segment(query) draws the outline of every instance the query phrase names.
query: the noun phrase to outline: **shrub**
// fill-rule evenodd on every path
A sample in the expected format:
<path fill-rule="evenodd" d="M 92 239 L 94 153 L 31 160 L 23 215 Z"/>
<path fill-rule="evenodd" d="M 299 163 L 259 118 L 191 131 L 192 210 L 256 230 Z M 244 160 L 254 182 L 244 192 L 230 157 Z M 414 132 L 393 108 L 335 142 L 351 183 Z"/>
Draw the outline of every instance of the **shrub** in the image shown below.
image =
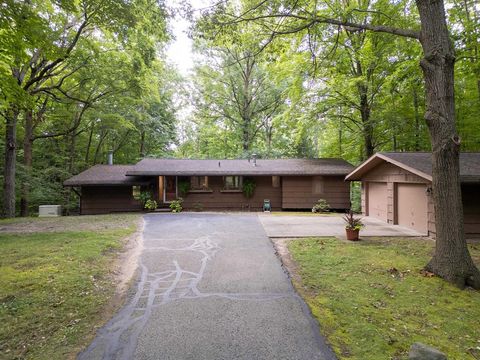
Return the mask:
<path fill-rule="evenodd" d="M 186 196 L 188 193 L 190 189 L 190 182 L 188 181 L 180 181 L 178 184 L 178 188 L 179 192 L 182 196 Z"/>
<path fill-rule="evenodd" d="M 245 179 L 243 182 L 242 188 L 243 194 L 244 192 L 245 197 L 250 198 L 253 196 L 255 189 L 256 185 L 253 179 Z"/>
<path fill-rule="evenodd" d="M 170 205 L 169 206 L 172 211 L 172 212 L 177 213 L 182 211 L 183 209 L 182 204 L 184 199 L 180 198 L 179 199 L 172 201 Z"/>
<path fill-rule="evenodd" d="M 157 208 L 157 202 L 154 200 L 150 199 L 146 201 L 144 205 L 144 208 L 147 210 L 153 211 L 154 210 Z"/>
<path fill-rule="evenodd" d="M 312 212 L 315 213 L 319 213 L 326 212 L 330 211 L 330 207 L 328 203 L 325 199 L 319 199 L 316 204 L 312 207 Z"/>
<path fill-rule="evenodd" d="M 147 202 L 148 201 L 152 199 L 152 196 L 151 192 L 147 191 L 142 191 L 139 196 L 139 199 L 144 207 L 146 208 L 145 206 Z"/>

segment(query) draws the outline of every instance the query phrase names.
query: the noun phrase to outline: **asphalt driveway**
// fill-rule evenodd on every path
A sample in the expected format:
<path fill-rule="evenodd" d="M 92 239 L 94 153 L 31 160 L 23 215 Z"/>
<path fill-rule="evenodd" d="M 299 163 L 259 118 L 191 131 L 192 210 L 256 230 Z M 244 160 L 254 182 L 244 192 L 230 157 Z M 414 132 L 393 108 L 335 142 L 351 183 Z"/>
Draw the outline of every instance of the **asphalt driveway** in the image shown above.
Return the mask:
<path fill-rule="evenodd" d="M 318 236 L 333 236 L 341 238 L 345 238 L 344 222 L 341 214 L 317 215 L 313 216 L 305 215 L 285 215 L 285 213 L 275 214 L 263 213 L 259 213 L 259 218 L 268 236 L 272 238 L 288 238 Z M 411 229 L 397 225 L 391 225 L 377 219 L 370 217 L 363 217 L 362 220 L 366 227 L 360 231 L 361 237 L 378 236 L 412 237 L 419 236 L 424 236 L 426 235 Z"/>
<path fill-rule="evenodd" d="M 99 331 L 96 338 L 87 350 L 79 355 L 79 359 L 336 359 L 320 334 L 316 323 L 302 300 L 294 291 L 256 214 L 229 214 L 184 213 L 178 214 L 153 214 L 145 216 L 144 247 L 140 261 L 140 275 L 127 303 L 109 323 Z"/>

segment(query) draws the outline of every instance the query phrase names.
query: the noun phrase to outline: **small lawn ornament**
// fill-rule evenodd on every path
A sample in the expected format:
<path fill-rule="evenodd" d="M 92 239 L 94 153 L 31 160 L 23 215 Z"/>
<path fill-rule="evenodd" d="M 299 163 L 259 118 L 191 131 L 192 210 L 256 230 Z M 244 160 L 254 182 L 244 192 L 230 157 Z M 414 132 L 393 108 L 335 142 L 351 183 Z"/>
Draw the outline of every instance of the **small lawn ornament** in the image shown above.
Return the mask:
<path fill-rule="evenodd" d="M 271 210 L 271 204 L 269 199 L 264 199 L 263 207 L 263 211 L 266 212 L 270 212 Z"/>

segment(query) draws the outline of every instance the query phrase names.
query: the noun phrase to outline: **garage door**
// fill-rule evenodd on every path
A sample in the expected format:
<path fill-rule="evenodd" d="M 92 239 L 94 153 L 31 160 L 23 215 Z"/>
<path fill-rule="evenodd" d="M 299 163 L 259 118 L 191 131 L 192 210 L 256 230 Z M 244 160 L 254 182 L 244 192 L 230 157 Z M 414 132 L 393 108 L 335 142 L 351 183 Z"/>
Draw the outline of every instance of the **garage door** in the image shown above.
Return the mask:
<path fill-rule="evenodd" d="M 398 224 L 415 230 L 425 234 L 427 233 L 427 228 L 428 210 L 426 188 L 425 184 L 397 184 L 397 220 Z"/>
<path fill-rule="evenodd" d="M 368 182 L 368 215 L 382 220 L 387 222 L 387 183 Z"/>

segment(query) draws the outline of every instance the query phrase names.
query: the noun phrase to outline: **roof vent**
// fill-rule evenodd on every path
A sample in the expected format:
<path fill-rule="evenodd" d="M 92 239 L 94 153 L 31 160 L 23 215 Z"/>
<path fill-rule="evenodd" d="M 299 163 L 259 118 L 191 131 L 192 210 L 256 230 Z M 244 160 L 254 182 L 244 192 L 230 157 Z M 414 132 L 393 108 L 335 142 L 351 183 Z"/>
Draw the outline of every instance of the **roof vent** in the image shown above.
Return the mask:
<path fill-rule="evenodd" d="M 218 167 L 221 167 L 221 164 L 219 160 L 218 165 Z"/>
<path fill-rule="evenodd" d="M 257 154 L 252 154 L 253 166 L 256 167 L 257 165 L 256 161 L 257 159 Z"/>

